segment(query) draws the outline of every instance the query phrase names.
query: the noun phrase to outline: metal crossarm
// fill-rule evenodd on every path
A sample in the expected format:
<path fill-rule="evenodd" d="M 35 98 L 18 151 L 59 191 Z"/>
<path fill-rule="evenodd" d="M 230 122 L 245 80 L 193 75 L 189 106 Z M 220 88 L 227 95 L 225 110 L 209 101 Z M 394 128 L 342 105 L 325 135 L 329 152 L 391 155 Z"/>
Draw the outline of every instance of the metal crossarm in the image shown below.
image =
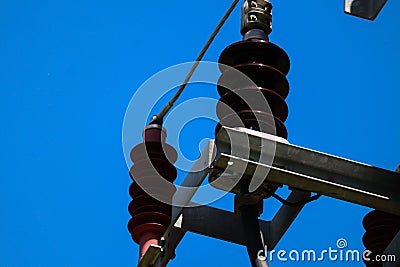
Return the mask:
<path fill-rule="evenodd" d="M 216 143 L 219 150 L 214 164 L 216 168 L 224 169 L 229 165 L 229 169 L 234 171 L 244 170 L 248 177 L 265 179 L 265 183 L 283 184 L 296 189 L 312 192 L 369 207 L 397 215 L 400 215 L 400 174 L 395 172 L 353 161 L 279 141 L 273 136 L 246 129 L 236 129 L 224 127 L 216 138 Z M 250 154 L 255 153 L 268 154 L 272 152 L 264 149 L 273 146 L 268 143 L 276 144 L 276 149 L 273 164 L 253 161 L 239 156 L 242 149 L 250 149 Z M 254 146 L 246 148 L 240 143 L 231 143 L 230 139 L 243 140 L 244 137 L 249 139 L 250 143 L 260 143 L 261 138 L 264 146 Z M 254 177 L 254 171 L 256 167 L 260 168 L 265 171 L 256 172 L 263 174 L 268 173 L 267 177 Z M 229 151 L 235 151 L 230 155 Z"/>

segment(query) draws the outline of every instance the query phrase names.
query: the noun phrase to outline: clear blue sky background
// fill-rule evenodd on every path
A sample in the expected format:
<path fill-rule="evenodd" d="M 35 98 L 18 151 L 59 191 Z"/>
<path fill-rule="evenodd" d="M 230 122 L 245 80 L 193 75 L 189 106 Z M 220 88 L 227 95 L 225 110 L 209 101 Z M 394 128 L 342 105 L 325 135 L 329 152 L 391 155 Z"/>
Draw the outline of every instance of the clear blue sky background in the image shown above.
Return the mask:
<path fill-rule="evenodd" d="M 1 142 L 0 159 L 0 267 L 93 266 L 135 266 L 137 259 L 137 246 L 132 242 L 126 227 L 129 217 L 127 207 L 130 200 L 128 190 L 130 182 L 121 147 L 121 131 L 125 110 L 136 89 L 153 74 L 169 66 L 194 59 L 230 1 L 73 1 L 1 1 L 0 6 L 0 137 Z M 289 76 L 292 90 L 288 99 L 290 114 L 287 124 L 292 143 L 393 170 L 400 163 L 399 86 L 398 66 L 400 61 L 399 0 L 390 0 L 376 21 L 370 22 L 344 15 L 342 0 L 278 1 L 274 2 L 274 30 L 270 39 L 285 49 L 291 57 L 292 67 Z M 370 209 L 324 197 L 306 207 L 280 243 L 277 249 L 324 249 L 334 247 L 338 238 L 347 238 L 350 248 L 363 250 L 361 219 Z M 245 248 L 189 233 L 180 245 L 172 266 L 248 266 Z M 223 48 L 239 39 L 239 8 L 225 26 L 206 56 L 206 60 L 216 61 Z M 192 122 L 181 138 L 182 146 L 188 147 L 204 138 L 213 136 L 213 123 Z M 182 101 L 199 96 L 216 97 L 215 87 L 185 91 Z M 266 201 L 264 218 L 270 218 L 278 205 L 274 200 Z M 304 263 L 297 266 L 343 266 L 345 263 Z M 227 197 L 214 205 L 231 210 L 231 198 Z M 275 261 L 273 266 L 284 266 Z M 354 263 L 346 266 L 362 266 Z"/>

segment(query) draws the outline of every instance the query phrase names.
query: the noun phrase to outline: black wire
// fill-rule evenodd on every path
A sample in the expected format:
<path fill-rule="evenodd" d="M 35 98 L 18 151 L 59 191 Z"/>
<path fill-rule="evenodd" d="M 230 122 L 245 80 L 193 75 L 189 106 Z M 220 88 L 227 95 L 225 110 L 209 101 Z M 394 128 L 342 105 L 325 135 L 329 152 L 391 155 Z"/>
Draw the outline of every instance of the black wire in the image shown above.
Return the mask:
<path fill-rule="evenodd" d="M 217 26 L 214 30 L 199 54 L 190 70 L 185 79 L 176 93 L 173 97 L 163 108 L 158 115 L 153 118 L 150 124 L 155 123 L 162 124 L 165 116 L 173 106 L 180 96 L 186 87 L 190 79 L 194 73 L 203 57 L 213 41 L 220 30 L 235 8 L 239 1 L 240 0 L 234 0 L 233 2 L 220 21 Z"/>

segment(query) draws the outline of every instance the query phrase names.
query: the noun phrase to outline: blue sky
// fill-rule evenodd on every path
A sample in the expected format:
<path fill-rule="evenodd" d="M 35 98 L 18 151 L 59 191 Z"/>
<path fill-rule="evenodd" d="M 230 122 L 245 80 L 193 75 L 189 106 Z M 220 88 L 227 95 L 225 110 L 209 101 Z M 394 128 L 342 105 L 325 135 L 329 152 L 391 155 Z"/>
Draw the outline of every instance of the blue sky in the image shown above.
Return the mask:
<path fill-rule="evenodd" d="M 121 146 L 121 134 L 125 110 L 136 89 L 151 76 L 169 66 L 193 60 L 231 1 L 73 1 L 1 1 L 0 6 L 0 90 L 1 148 L 0 211 L 0 267 L 41 266 L 135 266 L 137 259 L 137 247 L 130 238 L 126 225 L 129 219 L 127 208 L 129 201 L 128 189 L 130 181 Z M 398 157 L 400 132 L 398 102 L 400 98 L 398 67 L 400 60 L 399 1 L 389 1 L 375 22 L 365 21 L 343 14 L 343 0 L 318 1 L 274 1 L 274 20 L 271 40 L 286 50 L 291 59 L 292 67 L 288 77 L 292 87 L 288 100 L 290 114 L 287 123 L 291 143 L 393 170 L 400 162 Z M 305 208 L 279 244 L 278 249 L 325 249 L 336 244 L 339 238 L 346 238 L 350 248 L 363 250 L 361 219 L 370 209 L 324 197 Z M 245 248 L 189 233 L 178 247 L 177 257 L 169 266 L 228 266 L 247 266 Z M 188 124 L 179 139 L 184 153 L 194 158 L 198 152 L 197 145 L 201 139 L 213 136 L 214 123 L 199 120 Z M 216 62 L 220 53 L 227 45 L 240 39 L 239 28 L 239 9 L 236 9 L 204 59 Z M 215 88 L 210 86 L 199 89 L 188 87 L 180 102 L 197 97 L 217 97 Z M 279 205 L 273 200 L 267 200 L 263 218 L 270 218 Z M 232 209 L 232 197 L 228 196 L 213 205 L 227 209 Z M 302 263 L 297 266 L 341 266 L 345 263 Z M 139 138 L 140 130 L 132 132 L 132 138 Z M 274 262 L 275 267 L 285 263 Z M 346 266 L 362 266 L 354 263 Z"/>

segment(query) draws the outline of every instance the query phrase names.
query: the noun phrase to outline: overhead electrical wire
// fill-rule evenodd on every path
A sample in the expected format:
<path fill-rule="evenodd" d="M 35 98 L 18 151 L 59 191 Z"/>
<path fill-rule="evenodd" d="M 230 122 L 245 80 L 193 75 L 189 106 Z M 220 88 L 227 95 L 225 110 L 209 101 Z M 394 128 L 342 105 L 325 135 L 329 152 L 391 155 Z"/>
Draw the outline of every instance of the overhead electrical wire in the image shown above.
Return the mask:
<path fill-rule="evenodd" d="M 162 124 L 165 116 L 170 110 L 178 99 L 186 87 L 192 76 L 199 65 L 206 52 L 209 48 L 212 43 L 222 27 L 225 23 L 235 8 L 239 1 L 240 0 L 234 0 L 233 2 L 220 21 L 217 26 L 212 33 L 196 59 L 190 70 L 176 93 L 171 99 L 163 108 L 158 115 L 157 115 L 152 119 L 151 123 L 155 123 Z"/>

